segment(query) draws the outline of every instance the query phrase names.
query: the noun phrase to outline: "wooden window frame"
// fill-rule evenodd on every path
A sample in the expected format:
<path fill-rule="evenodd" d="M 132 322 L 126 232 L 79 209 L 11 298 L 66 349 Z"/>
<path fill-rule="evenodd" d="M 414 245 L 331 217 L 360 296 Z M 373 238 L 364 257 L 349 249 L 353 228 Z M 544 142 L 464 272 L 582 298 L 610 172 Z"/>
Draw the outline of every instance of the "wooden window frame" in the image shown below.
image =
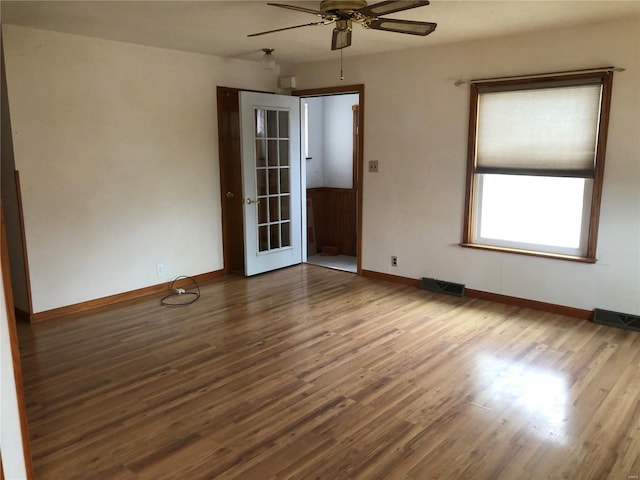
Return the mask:
<path fill-rule="evenodd" d="M 605 70 L 599 72 L 564 75 L 556 75 L 527 77 L 495 81 L 475 82 L 470 83 L 470 102 L 468 136 L 467 167 L 465 197 L 465 209 L 462 246 L 486 250 L 529 255 L 590 263 L 595 263 L 605 160 L 613 76 L 613 71 Z M 602 93 L 592 190 L 590 208 L 587 244 L 584 256 L 569 255 L 533 250 L 528 250 L 481 244 L 473 242 L 475 223 L 474 213 L 477 196 L 475 177 L 476 162 L 477 158 L 476 147 L 478 120 L 478 103 L 479 89 L 486 86 L 511 88 L 521 86 L 526 89 L 525 85 L 540 84 L 562 81 L 577 81 L 590 78 L 599 78 L 602 85 Z"/>

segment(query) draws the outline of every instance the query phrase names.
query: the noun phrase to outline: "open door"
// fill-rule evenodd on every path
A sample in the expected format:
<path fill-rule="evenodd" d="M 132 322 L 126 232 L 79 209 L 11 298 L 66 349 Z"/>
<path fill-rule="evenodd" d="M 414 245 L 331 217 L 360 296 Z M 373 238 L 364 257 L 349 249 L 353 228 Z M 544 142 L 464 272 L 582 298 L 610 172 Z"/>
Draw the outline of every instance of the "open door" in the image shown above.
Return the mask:
<path fill-rule="evenodd" d="M 297 264 L 302 262 L 302 217 L 300 139 L 300 99 L 295 97 L 249 92 L 240 92 L 240 107 L 244 225 L 245 274 L 249 276 Z"/>

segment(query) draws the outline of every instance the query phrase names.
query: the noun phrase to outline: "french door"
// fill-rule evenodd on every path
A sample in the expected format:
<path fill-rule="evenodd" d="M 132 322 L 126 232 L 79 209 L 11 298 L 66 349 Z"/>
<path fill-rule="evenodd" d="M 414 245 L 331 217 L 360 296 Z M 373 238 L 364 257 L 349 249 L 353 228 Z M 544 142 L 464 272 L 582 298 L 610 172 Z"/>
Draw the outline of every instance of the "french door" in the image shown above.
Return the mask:
<path fill-rule="evenodd" d="M 302 263 L 302 212 L 301 189 L 300 122 L 300 101 L 298 97 L 285 96 L 242 91 L 240 96 L 241 145 L 244 216 L 245 274 L 249 276 L 296 264 Z"/>

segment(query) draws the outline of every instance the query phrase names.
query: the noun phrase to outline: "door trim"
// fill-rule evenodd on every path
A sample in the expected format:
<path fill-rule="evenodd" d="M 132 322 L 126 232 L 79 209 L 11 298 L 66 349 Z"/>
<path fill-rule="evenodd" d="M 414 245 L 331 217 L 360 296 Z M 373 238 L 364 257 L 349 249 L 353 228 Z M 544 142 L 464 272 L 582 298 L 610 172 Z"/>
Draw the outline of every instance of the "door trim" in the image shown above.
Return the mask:
<path fill-rule="evenodd" d="M 349 85 L 299 90 L 293 90 L 292 95 L 303 97 L 325 96 L 329 95 L 355 93 L 359 94 L 359 110 L 358 108 L 359 132 L 357 150 L 357 185 L 356 214 L 357 223 L 356 227 L 357 235 L 357 274 L 362 276 L 362 223 L 363 201 L 363 169 L 364 135 L 365 89 L 364 84 Z"/>

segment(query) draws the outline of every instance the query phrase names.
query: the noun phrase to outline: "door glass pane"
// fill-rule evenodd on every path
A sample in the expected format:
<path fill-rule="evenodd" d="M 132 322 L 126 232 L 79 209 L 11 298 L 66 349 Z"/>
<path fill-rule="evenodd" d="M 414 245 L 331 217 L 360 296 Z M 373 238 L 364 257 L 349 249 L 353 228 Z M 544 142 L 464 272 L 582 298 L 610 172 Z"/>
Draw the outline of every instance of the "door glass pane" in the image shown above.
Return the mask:
<path fill-rule="evenodd" d="M 270 195 L 277 194 L 279 193 L 278 184 L 278 169 L 276 168 L 270 168 L 268 171 L 268 179 L 269 193 Z"/>
<path fill-rule="evenodd" d="M 268 140 L 268 162 L 269 166 L 277 166 L 278 164 L 278 153 L 277 149 L 278 145 L 278 141 L 276 140 Z"/>
<path fill-rule="evenodd" d="M 262 226 L 258 227 L 259 237 L 259 250 L 260 252 L 269 250 L 268 237 L 268 229 L 269 227 L 265 225 L 266 226 Z"/>
<path fill-rule="evenodd" d="M 278 224 L 273 224 L 271 225 L 270 226 L 270 249 L 275 249 L 280 248 L 280 225 Z"/>
<path fill-rule="evenodd" d="M 265 114 L 265 110 L 261 109 L 255 109 L 255 126 L 256 138 L 261 137 L 265 137 L 266 135 L 265 123 L 266 119 Z"/>
<path fill-rule="evenodd" d="M 258 223 L 260 224 L 264 224 L 268 223 L 267 204 L 267 197 L 261 197 L 263 198 L 259 198 L 260 204 L 259 202 L 257 206 L 258 210 Z"/>
<path fill-rule="evenodd" d="M 288 166 L 289 164 L 289 141 L 287 140 L 280 140 L 279 143 L 279 165 L 282 166 Z"/>
<path fill-rule="evenodd" d="M 281 224 L 281 235 L 282 247 L 286 247 L 291 246 L 290 233 L 291 222 L 286 222 Z"/>
<path fill-rule="evenodd" d="M 278 130 L 277 127 L 278 116 L 276 110 L 267 110 L 267 136 L 270 138 L 277 138 L 277 134 Z"/>
<path fill-rule="evenodd" d="M 279 111 L 279 138 L 289 138 L 289 111 Z"/>
<path fill-rule="evenodd" d="M 290 191 L 289 178 L 289 169 L 287 168 L 283 168 L 281 169 L 280 170 L 280 192 L 283 193 L 289 193 Z"/>
<path fill-rule="evenodd" d="M 290 176 L 289 170 L 290 160 L 289 119 L 289 111 L 272 109 L 256 109 L 256 166 L 257 208 L 258 252 L 265 252 L 285 247 L 291 247 L 292 236 L 291 231 L 291 217 Z"/>
<path fill-rule="evenodd" d="M 266 166 L 266 141 L 262 139 L 256 141 L 256 167 L 262 167 Z"/>
<path fill-rule="evenodd" d="M 267 169 L 259 169 L 256 171 L 257 177 L 257 192 L 258 196 L 263 196 L 267 195 Z"/>
<path fill-rule="evenodd" d="M 281 197 L 280 196 L 281 206 L 281 219 L 284 220 L 289 220 L 290 218 L 289 214 L 290 208 L 290 197 L 289 195 L 285 195 Z"/>
<path fill-rule="evenodd" d="M 269 200 L 269 221 L 271 222 L 275 222 L 280 220 L 279 205 L 279 197 L 270 197 Z"/>

